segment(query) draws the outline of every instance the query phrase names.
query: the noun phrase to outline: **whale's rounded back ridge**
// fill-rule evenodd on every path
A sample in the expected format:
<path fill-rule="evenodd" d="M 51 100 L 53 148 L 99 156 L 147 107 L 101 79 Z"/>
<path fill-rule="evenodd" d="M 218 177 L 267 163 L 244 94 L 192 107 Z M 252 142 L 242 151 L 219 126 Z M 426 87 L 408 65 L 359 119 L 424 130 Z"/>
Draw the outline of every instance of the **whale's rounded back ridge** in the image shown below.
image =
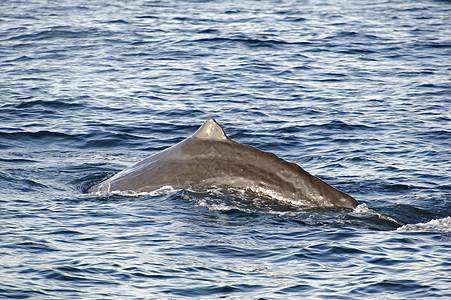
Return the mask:
<path fill-rule="evenodd" d="M 104 193 L 119 191 L 130 192 L 151 192 L 166 186 L 171 186 L 175 188 L 203 188 L 220 187 L 238 189 L 264 195 L 280 201 L 288 202 L 298 206 L 355 208 L 358 204 L 354 198 L 334 188 L 323 181 L 305 171 L 298 165 L 284 160 L 272 153 L 262 151 L 254 147 L 236 142 L 228 138 L 219 124 L 213 119 L 208 119 L 192 136 L 127 168 L 103 182 L 93 187 L 90 191 Z"/>

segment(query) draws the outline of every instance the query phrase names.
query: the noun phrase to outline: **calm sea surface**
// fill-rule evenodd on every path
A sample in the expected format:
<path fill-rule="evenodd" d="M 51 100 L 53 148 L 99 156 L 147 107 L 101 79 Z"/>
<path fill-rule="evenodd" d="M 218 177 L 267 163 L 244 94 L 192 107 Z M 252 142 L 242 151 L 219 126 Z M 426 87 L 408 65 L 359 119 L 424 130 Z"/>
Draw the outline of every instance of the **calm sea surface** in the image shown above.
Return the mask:
<path fill-rule="evenodd" d="M 65 299 L 413 299 L 451 298 L 451 1 L 424 0 L 200 1 L 86 1 L 2 0 L 0 10 L 0 298 Z M 305 209 L 250 196 L 241 196 L 214 191 L 166 190 L 148 195 L 97 195 L 85 193 L 88 188 L 128 166 L 188 137 L 209 117 L 215 118 L 233 140 L 272 152 L 303 167 L 307 171 L 356 198 L 361 203 L 354 211 Z"/>

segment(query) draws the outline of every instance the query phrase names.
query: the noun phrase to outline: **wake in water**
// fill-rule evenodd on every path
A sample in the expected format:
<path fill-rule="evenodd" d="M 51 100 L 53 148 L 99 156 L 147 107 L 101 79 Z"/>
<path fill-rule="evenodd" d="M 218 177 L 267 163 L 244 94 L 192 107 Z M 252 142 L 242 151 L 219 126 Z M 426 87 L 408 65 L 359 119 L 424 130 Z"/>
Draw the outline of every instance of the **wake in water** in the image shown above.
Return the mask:
<path fill-rule="evenodd" d="M 348 226 L 368 228 L 378 230 L 393 230 L 403 225 L 391 217 L 377 212 L 370 208 L 365 204 L 360 204 L 353 210 L 338 208 L 315 208 L 297 205 L 277 200 L 257 194 L 250 193 L 244 190 L 220 188 L 200 189 L 176 189 L 170 186 L 165 186 L 155 191 L 138 193 L 123 191 L 119 191 L 107 193 L 97 193 L 93 195 L 109 198 L 118 196 L 131 197 L 146 197 L 153 199 L 162 197 L 167 201 L 173 201 L 178 199 L 186 203 L 191 202 L 196 207 L 200 209 L 205 208 L 211 211 L 226 213 L 241 213 L 253 215 L 255 214 L 279 217 L 283 220 L 299 222 L 306 225 L 328 225 L 334 227 Z"/>
<path fill-rule="evenodd" d="M 440 232 L 451 233 L 451 217 L 446 217 L 439 219 L 435 219 L 425 223 L 407 224 L 397 228 L 397 231 L 411 231 L 432 232 Z"/>
<path fill-rule="evenodd" d="M 288 219 L 300 221 L 306 224 L 314 225 L 319 223 L 339 226 L 342 225 L 350 225 L 358 227 L 366 227 L 377 230 L 420 231 L 426 231 L 451 232 L 451 217 L 446 217 L 425 222 L 408 224 L 397 220 L 396 216 L 392 216 L 376 210 L 388 210 L 384 207 L 375 209 L 370 207 L 365 203 L 360 204 L 352 210 L 337 208 L 315 208 L 303 206 L 296 202 L 285 202 L 241 189 L 223 188 L 214 187 L 209 189 L 177 189 L 171 186 L 164 186 L 159 189 L 149 192 L 117 191 L 105 193 L 106 192 L 96 192 L 95 195 L 107 198 L 111 196 L 140 197 L 160 197 L 171 196 L 192 202 L 198 207 L 206 208 L 211 211 L 215 211 L 230 212 L 234 211 L 249 214 L 263 214 L 279 216 Z M 409 211 L 416 208 L 404 205 L 397 208 L 397 213 L 404 211 Z M 91 185 L 99 178 L 94 179 L 90 178 L 88 183 L 83 184 L 84 187 Z"/>
<path fill-rule="evenodd" d="M 372 215 L 377 216 L 377 218 L 390 221 L 391 222 L 396 223 L 400 225 L 403 225 L 391 217 L 390 217 L 376 212 L 368 207 L 367 204 L 359 204 L 353 211 L 354 213 L 361 214 Z"/>

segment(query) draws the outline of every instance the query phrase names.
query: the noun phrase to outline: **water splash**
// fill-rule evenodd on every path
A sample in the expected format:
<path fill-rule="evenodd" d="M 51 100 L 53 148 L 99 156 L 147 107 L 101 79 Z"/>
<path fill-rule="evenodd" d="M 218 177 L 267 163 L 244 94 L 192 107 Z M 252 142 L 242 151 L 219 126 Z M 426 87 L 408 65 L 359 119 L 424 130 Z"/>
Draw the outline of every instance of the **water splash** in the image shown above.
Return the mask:
<path fill-rule="evenodd" d="M 430 221 L 425 223 L 407 224 L 402 226 L 397 229 L 397 231 L 411 231 L 442 232 L 450 233 L 451 231 L 451 217 L 449 216 L 444 218 L 438 219 L 434 219 Z"/>

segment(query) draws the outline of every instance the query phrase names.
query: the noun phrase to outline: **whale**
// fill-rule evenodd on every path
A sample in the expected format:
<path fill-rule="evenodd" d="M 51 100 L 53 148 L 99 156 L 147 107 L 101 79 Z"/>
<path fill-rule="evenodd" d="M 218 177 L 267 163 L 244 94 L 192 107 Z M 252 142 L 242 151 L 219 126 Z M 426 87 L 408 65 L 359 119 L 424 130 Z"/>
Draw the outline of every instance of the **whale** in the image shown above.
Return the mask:
<path fill-rule="evenodd" d="M 359 204 L 352 196 L 340 191 L 302 169 L 299 165 L 286 161 L 272 153 L 262 151 L 249 145 L 239 143 L 232 140 L 226 135 L 222 127 L 213 119 L 208 119 L 192 136 L 127 168 L 104 181 L 92 187 L 89 191 L 95 193 L 109 193 L 118 192 L 135 193 L 152 192 L 168 186 L 178 189 L 202 189 L 219 188 L 234 191 L 242 191 L 267 197 L 297 206 L 325 208 L 342 208 L 353 209 Z"/>

